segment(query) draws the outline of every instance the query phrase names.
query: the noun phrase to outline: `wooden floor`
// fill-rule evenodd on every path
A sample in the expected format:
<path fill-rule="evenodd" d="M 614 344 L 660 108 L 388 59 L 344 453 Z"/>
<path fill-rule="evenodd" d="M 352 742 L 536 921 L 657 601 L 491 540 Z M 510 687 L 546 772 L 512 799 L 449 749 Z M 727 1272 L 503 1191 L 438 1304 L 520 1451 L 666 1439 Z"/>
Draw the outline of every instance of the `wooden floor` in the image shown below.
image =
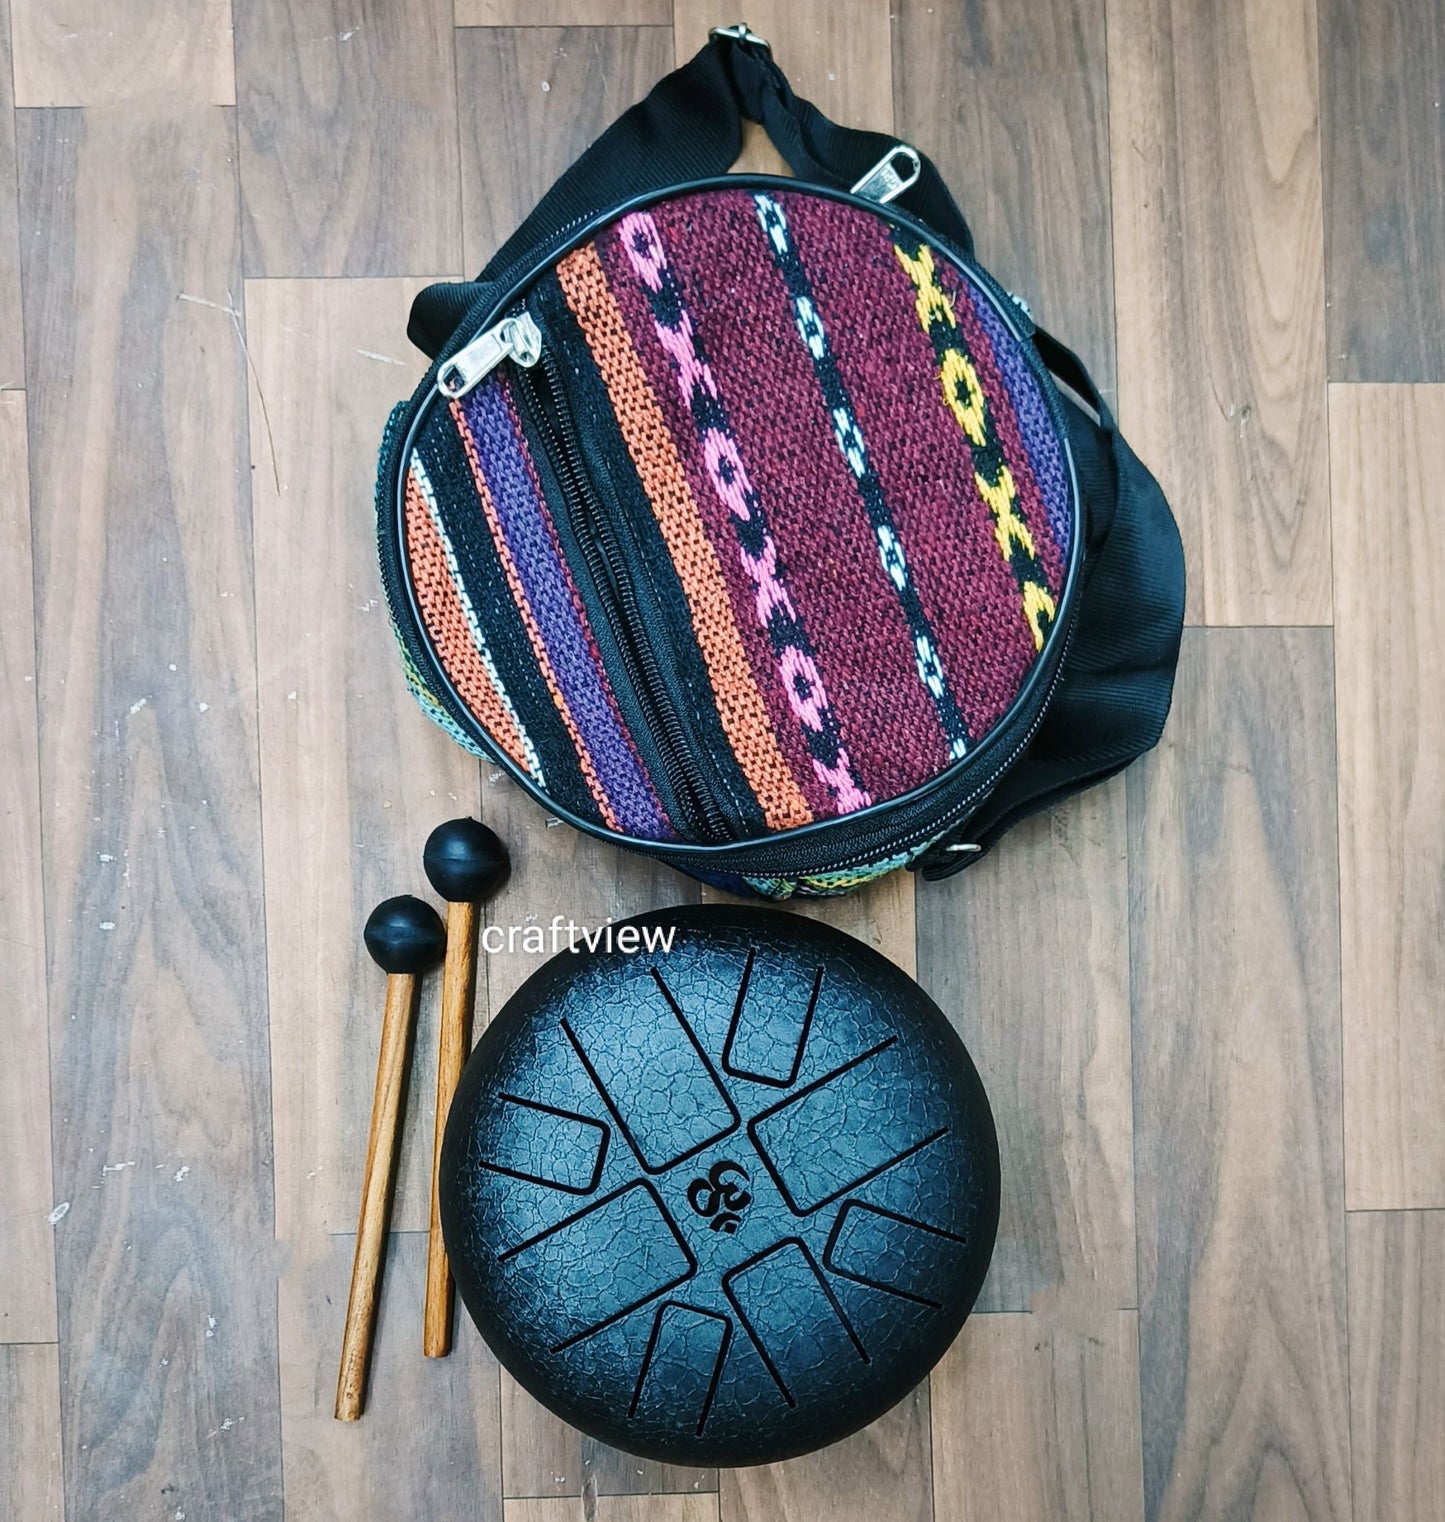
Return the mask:
<path fill-rule="evenodd" d="M 1431 567 L 1445 556 L 1445 0 L 748 0 L 798 89 L 846 121 L 899 132 L 935 156 L 974 222 L 982 257 L 1084 354 L 1176 506 L 1189 556 L 1189 619 L 1172 718 L 1160 749 L 1128 774 L 1019 831 L 977 870 L 937 887 L 902 876 L 824 913 L 915 971 L 957 1022 L 989 1085 L 1003 1145 L 1006 1202 L 981 1310 L 925 1385 L 867 1432 L 807 1460 L 724 1474 L 643 1464 L 578 1436 L 522 1395 L 468 1328 L 445 1364 L 419 1352 L 431 1108 L 425 1076 L 412 1089 L 370 1413 L 352 1428 L 330 1415 L 381 1007 L 358 927 L 376 899 L 421 884 L 419 846 L 435 821 L 478 808 L 511 843 L 519 869 L 492 917 L 598 919 L 697 896 L 683 879 L 556 828 L 415 713 L 393 654 L 370 544 L 372 465 L 385 414 L 423 369 L 404 337 L 409 298 L 427 280 L 473 273 L 568 159 L 725 16 L 691 0 L 53 0 L 0 1 L 0 927 L 8 984 L 0 1081 L 0 1518 L 114 1522 L 371 1522 L 979 1522 L 1420 1521 L 1445 1517 L 1445 619 Z M 489 958 L 482 997 L 497 1009 L 536 959 Z M 425 1003 L 417 1072 L 429 1076 L 435 1024 Z"/>

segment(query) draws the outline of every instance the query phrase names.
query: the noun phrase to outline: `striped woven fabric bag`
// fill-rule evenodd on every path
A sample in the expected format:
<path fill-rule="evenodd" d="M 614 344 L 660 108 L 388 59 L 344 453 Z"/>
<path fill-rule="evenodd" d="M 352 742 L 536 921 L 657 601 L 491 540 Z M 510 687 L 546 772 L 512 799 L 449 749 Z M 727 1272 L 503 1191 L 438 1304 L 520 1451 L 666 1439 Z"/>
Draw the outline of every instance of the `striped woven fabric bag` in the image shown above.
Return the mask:
<path fill-rule="evenodd" d="M 791 92 L 761 39 L 730 27 L 624 116 L 564 176 L 475 282 L 432 287 L 417 298 L 410 333 L 436 361 L 417 393 L 393 413 L 382 449 L 377 508 L 383 579 L 411 686 L 428 713 L 563 819 L 730 889 L 775 898 L 841 892 L 904 864 L 941 876 L 971 861 L 1017 818 L 1124 765 L 1157 739 L 1168 707 L 1184 601 L 1178 532 L 1158 487 L 1125 445 L 1086 373 L 976 261 L 968 229 L 931 164 L 906 144 L 836 126 Z M 762 121 L 799 178 L 728 175 L 746 117 Z"/>

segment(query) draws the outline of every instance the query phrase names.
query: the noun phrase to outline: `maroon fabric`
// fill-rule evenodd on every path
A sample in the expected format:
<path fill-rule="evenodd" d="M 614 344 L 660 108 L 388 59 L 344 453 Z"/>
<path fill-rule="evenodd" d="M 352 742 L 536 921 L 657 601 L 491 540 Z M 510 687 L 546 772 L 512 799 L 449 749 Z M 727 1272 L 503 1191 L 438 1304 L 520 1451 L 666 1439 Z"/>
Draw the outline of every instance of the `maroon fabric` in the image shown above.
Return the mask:
<path fill-rule="evenodd" d="M 837 812 L 836 800 L 816 772 L 798 722 L 779 683 L 776 658 L 754 607 L 754 586 L 741 562 L 736 531 L 727 508 L 720 502 L 708 476 L 700 442 L 679 387 L 675 366 L 659 339 L 646 294 L 620 245 L 618 228 L 613 227 L 595 243 L 610 288 L 623 315 L 632 342 L 665 419 L 710 543 L 717 555 L 753 678 L 767 708 L 779 746 L 815 817 L 830 817 Z M 682 279 L 684 262 L 663 230 L 669 261 L 675 275 Z M 744 449 L 744 464 L 755 481 L 753 460 Z M 710 369 L 717 367 L 703 340 Z M 824 679 L 831 691 L 830 673 L 825 670 Z"/>
<path fill-rule="evenodd" d="M 869 519 L 840 452 L 811 363 L 748 193 L 716 193 L 717 213 L 700 216 L 698 203 L 664 203 L 653 210 L 692 312 L 701 314 L 701 336 L 731 424 L 787 569 L 789 588 L 817 648 L 819 664 L 860 781 L 879 799 L 900 795 L 934 776 L 948 761 L 945 736 L 917 673 L 908 624 L 884 572 Z"/>
<path fill-rule="evenodd" d="M 972 448 L 945 400 L 932 341 L 917 319 L 914 286 L 897 257 L 889 228 L 843 204 L 808 196 L 785 196 L 783 200 L 837 364 L 850 393 L 871 461 L 898 528 L 919 598 L 931 623 L 948 682 L 975 742 L 984 735 L 1011 705 L 1036 654 L 1022 613 L 1018 584 L 994 537 L 994 517 L 976 487 Z M 1007 408 L 984 381 L 995 416 Z"/>

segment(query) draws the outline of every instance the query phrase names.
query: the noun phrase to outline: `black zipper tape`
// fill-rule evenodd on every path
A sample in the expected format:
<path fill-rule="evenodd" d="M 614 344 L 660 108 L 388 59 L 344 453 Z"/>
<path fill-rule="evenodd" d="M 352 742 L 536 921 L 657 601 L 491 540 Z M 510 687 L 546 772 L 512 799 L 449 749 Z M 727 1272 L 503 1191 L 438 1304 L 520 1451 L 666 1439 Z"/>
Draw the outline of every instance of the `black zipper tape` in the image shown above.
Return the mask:
<path fill-rule="evenodd" d="M 553 353 L 545 347 L 537 366 L 518 372 L 521 393 L 546 442 L 546 452 L 561 491 L 573 537 L 580 552 L 591 591 L 624 664 L 627 684 L 641 712 L 643 733 L 650 736 L 665 777 L 670 801 L 684 816 L 675 822 L 708 842 L 729 839 L 729 824 L 698 775 L 703 770 L 687 741 L 686 730 L 659 667 L 652 620 L 644 612 L 619 539 L 621 525 L 597 498 L 599 484 L 587 468 L 577 426 Z"/>

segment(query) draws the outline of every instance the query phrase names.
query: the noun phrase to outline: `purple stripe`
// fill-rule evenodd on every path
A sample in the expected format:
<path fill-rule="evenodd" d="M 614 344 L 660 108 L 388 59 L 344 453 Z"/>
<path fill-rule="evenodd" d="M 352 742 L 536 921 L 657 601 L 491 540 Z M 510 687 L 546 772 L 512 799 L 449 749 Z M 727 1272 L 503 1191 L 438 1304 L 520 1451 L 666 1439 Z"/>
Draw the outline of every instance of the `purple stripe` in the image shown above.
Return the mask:
<path fill-rule="evenodd" d="M 1071 494 L 1065 460 L 1056 435 L 1056 427 L 1038 383 L 1014 339 L 989 301 L 981 298 L 972 303 L 978 319 L 989 339 L 996 365 L 1002 377 L 1018 419 L 1028 459 L 1044 505 L 1054 539 L 1067 561 L 1072 528 L 1070 508 Z"/>
<path fill-rule="evenodd" d="M 476 453 L 527 600 L 571 715 L 621 825 L 627 833 L 649 838 L 666 838 L 672 834 L 603 678 L 596 649 L 577 602 L 557 546 L 549 516 L 524 453 L 525 447 L 500 384 L 477 387 L 463 403 L 463 414 L 474 439 Z"/>

